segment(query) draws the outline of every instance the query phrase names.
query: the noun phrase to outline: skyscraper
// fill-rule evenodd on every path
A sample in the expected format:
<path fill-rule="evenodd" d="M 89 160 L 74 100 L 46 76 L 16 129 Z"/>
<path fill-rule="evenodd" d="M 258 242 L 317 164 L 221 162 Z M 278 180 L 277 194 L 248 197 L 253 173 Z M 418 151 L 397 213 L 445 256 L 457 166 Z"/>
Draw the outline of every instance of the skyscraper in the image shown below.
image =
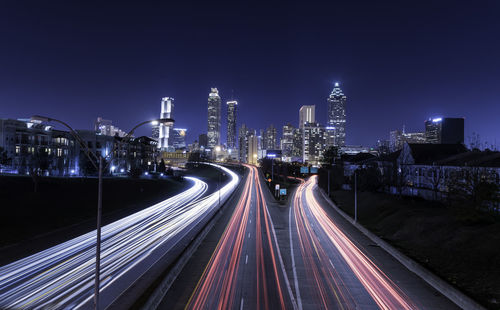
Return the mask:
<path fill-rule="evenodd" d="M 159 124 L 159 135 L 158 148 L 162 150 L 167 150 L 169 146 L 169 142 L 171 131 L 172 131 L 173 124 Z M 168 97 L 164 97 L 161 101 L 161 112 L 160 117 L 161 119 L 172 118 L 173 114 L 174 104 L 174 98 Z"/>
<path fill-rule="evenodd" d="M 303 128 L 305 122 L 314 123 L 315 121 L 315 105 L 305 105 L 300 108 L 299 113 L 299 128 Z"/>
<path fill-rule="evenodd" d="M 175 150 L 184 149 L 186 148 L 186 137 L 187 129 L 179 128 L 173 128 L 172 135 L 172 146 L 173 146 Z"/>
<path fill-rule="evenodd" d="M 239 130 L 238 137 L 239 143 L 238 141 L 239 149 L 239 161 L 245 163 L 247 162 L 247 157 L 246 159 L 247 153 L 247 135 L 249 131 L 245 124 L 242 124 Z"/>
<path fill-rule="evenodd" d="M 255 133 L 254 131 L 253 133 L 249 133 L 247 136 L 247 141 L 248 145 L 247 150 L 247 162 L 250 164 L 256 165 L 257 164 L 258 154 L 258 138 Z"/>
<path fill-rule="evenodd" d="M 213 149 L 215 146 L 220 145 L 220 138 L 221 116 L 221 99 L 218 92 L 217 88 L 211 88 L 211 91 L 209 95 L 208 102 L 208 127 L 207 131 L 208 143 L 208 148 Z"/>
<path fill-rule="evenodd" d="M 203 148 L 207 148 L 208 140 L 207 134 L 200 134 L 198 139 L 199 141 L 199 145 L 201 149 L 201 147 Z"/>
<path fill-rule="evenodd" d="M 318 165 L 320 162 L 322 157 L 325 150 L 326 139 L 326 135 L 325 128 L 319 125 L 319 123 L 305 123 L 303 129 L 303 161 L 309 163 L 313 165 Z"/>
<path fill-rule="evenodd" d="M 283 126 L 283 129 L 281 141 L 280 141 L 283 159 L 284 158 L 288 160 L 292 157 L 293 149 L 293 137 L 294 127 L 290 124 L 286 124 L 288 125 Z"/>
<path fill-rule="evenodd" d="M 227 145 L 228 149 L 235 149 L 236 147 L 236 120 L 237 106 L 238 102 L 234 100 L 230 100 L 232 101 L 227 101 Z"/>
<path fill-rule="evenodd" d="M 264 132 L 263 142 L 262 149 L 269 150 L 273 150 L 277 149 L 277 131 L 275 127 L 271 124 Z"/>
<path fill-rule="evenodd" d="M 112 121 L 110 120 L 103 119 L 102 117 L 98 117 L 95 123 L 95 131 L 99 134 L 109 136 L 117 136 L 122 137 L 126 136 L 127 133 L 112 125 Z"/>
<path fill-rule="evenodd" d="M 293 131 L 293 142 L 292 157 L 292 161 L 295 160 L 301 161 L 303 158 L 303 130 L 300 128 L 294 128 Z"/>
<path fill-rule="evenodd" d="M 339 86 L 339 82 L 336 82 L 332 91 L 328 99 L 327 98 L 328 104 L 327 127 L 326 126 L 327 134 L 327 147 L 334 146 L 341 147 L 345 146 L 345 136 L 346 114 L 345 110 L 346 106 L 346 97 L 343 93 Z"/>
<path fill-rule="evenodd" d="M 431 143 L 436 144 L 440 143 L 445 144 L 451 144 L 464 143 L 464 118 L 433 118 L 425 121 L 425 138 L 427 143 Z"/>

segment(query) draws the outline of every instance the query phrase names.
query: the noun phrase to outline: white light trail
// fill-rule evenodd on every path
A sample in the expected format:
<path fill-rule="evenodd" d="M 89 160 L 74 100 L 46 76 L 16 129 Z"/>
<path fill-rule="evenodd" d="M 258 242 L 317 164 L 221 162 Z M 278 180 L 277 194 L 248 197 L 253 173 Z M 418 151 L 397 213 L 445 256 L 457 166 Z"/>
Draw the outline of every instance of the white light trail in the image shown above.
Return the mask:
<path fill-rule="evenodd" d="M 194 183 L 189 189 L 160 203 L 107 225 L 102 228 L 101 266 L 101 292 L 113 285 L 117 280 L 124 281 L 127 273 L 127 281 L 133 281 L 142 274 L 131 272 L 152 255 L 155 250 L 169 242 L 174 243 L 187 234 L 218 207 L 219 199 L 219 190 L 202 198 L 208 187 L 206 183 L 191 177 L 185 177 Z M 95 268 L 95 253 L 96 233 L 93 231 L 2 267 L 0 267 L 0 308 L 27 309 L 45 309 L 78 308 L 87 304 L 92 300 Z M 213 165 L 227 174 L 230 178 L 228 183 L 220 189 L 220 202 L 224 203 L 239 182 L 239 177 L 228 169 L 217 165 Z M 101 300 L 101 306 L 112 301 Z"/>

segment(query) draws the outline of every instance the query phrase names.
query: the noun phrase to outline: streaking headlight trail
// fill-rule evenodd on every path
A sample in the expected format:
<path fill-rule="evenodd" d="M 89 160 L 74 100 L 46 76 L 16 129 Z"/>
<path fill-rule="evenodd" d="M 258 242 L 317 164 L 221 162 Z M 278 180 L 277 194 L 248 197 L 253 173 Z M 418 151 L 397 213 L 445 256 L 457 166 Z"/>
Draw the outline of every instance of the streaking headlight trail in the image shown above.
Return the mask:
<path fill-rule="evenodd" d="M 356 246 L 320 205 L 314 195 L 317 176 L 312 176 L 307 182 L 303 182 L 298 188 L 293 203 L 294 223 L 296 227 L 301 257 L 307 270 L 306 279 L 310 284 L 305 292 L 314 298 L 319 307 L 327 309 L 332 308 L 346 309 L 371 308 L 389 309 L 414 310 L 419 308 L 360 248 Z M 366 299 L 367 295 L 371 297 L 372 301 Z M 359 290 L 360 286 L 365 290 Z"/>
<path fill-rule="evenodd" d="M 216 165 L 212 165 L 222 170 L 229 176 L 229 182 L 218 191 L 204 197 L 208 187 L 206 183 L 196 178 L 185 177 L 194 184 L 188 189 L 177 195 L 141 211 L 102 227 L 101 266 L 101 292 L 104 292 L 99 305 L 103 308 L 110 304 L 121 292 L 142 275 L 144 271 L 169 249 L 210 214 L 219 207 L 219 191 L 221 203 L 225 201 L 236 187 L 240 178 L 229 169 Z M 41 309 L 86 308 L 92 305 L 95 264 L 95 253 L 96 233 L 93 231 L 0 268 L 0 308 L 25 309 Z"/>

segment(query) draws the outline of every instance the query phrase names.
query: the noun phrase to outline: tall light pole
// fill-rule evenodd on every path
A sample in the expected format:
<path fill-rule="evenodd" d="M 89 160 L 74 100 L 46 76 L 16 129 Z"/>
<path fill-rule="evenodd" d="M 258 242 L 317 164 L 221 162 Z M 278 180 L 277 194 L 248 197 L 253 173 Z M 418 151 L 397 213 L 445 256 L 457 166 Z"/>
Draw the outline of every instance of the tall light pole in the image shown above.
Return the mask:
<path fill-rule="evenodd" d="M 97 218 L 96 241 L 96 261 L 95 276 L 94 299 L 94 309 L 99 309 L 100 281 L 100 263 L 101 241 L 101 228 L 102 206 L 102 173 L 107 167 L 112 160 L 111 160 L 105 165 L 103 164 L 103 160 L 111 159 L 115 151 L 117 147 L 118 143 L 113 145 L 113 149 L 107 155 L 103 157 L 101 153 L 98 155 L 90 150 L 88 146 L 75 130 L 65 122 L 53 118 L 36 115 L 31 117 L 31 120 L 34 120 L 44 122 L 55 122 L 61 124 L 67 128 L 68 128 L 71 134 L 84 150 L 86 155 L 92 164 L 98 171 L 98 195 Z M 123 139 L 122 142 L 126 142 L 132 135 L 137 128 L 143 125 L 148 124 L 156 125 L 160 124 L 173 123 L 174 119 L 154 119 L 156 120 L 143 121 L 131 129 Z"/>
<path fill-rule="evenodd" d="M 330 198 L 330 168 L 328 171 L 328 195 Z"/>
<path fill-rule="evenodd" d="M 357 220 L 357 178 L 356 169 L 354 172 L 354 194 L 355 204 L 354 221 L 356 224 Z"/>
<path fill-rule="evenodd" d="M 272 176 L 271 178 L 273 182 L 274 180 L 274 159 L 276 156 L 276 154 L 267 154 L 266 157 L 271 158 L 272 162 Z"/>

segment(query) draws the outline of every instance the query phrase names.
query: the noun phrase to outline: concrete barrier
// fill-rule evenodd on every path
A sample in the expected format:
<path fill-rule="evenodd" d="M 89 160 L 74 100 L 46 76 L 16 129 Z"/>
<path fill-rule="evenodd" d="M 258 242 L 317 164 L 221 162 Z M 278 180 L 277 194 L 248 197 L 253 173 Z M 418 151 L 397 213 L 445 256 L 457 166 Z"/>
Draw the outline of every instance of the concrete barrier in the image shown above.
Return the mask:
<path fill-rule="evenodd" d="M 248 170 L 246 170 L 243 178 L 238 186 L 218 210 L 205 226 L 191 242 L 176 261 L 168 273 L 154 290 L 153 292 L 141 308 L 143 310 L 157 309 L 166 294 L 187 263 L 197 250 L 205 238 L 215 225 L 220 218 L 224 213 L 225 209 L 227 209 L 227 202 L 231 200 L 237 192 L 240 192 L 241 188 L 244 184 L 243 180 L 248 176 Z"/>
<path fill-rule="evenodd" d="M 337 207 L 330 199 L 324 191 L 318 185 L 318 188 L 326 201 L 331 205 L 333 209 L 381 248 L 391 255 L 408 269 L 421 278 L 431 286 L 449 299 L 462 309 L 481 310 L 486 309 L 447 282 L 437 276 L 387 243 L 364 227 L 360 224 L 355 222 L 349 215 Z"/>

